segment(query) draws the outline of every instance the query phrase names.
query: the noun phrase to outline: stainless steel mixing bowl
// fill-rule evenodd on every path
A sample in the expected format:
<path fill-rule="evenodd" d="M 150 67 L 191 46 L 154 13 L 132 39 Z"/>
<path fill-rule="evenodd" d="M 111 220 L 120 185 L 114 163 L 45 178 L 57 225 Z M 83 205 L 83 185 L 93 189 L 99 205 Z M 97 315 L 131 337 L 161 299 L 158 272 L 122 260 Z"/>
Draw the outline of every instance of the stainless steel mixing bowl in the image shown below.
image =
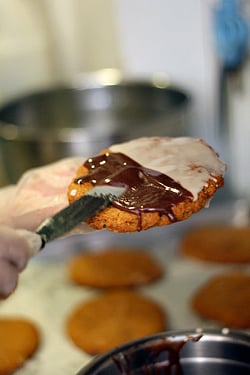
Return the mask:
<path fill-rule="evenodd" d="M 24 171 L 32 167 L 46 164 L 64 157 L 78 155 L 89 156 L 94 154 L 114 143 L 142 136 L 161 135 L 177 136 L 189 134 L 188 124 L 190 101 L 190 97 L 188 93 L 161 80 L 126 80 L 122 77 L 114 79 L 114 71 L 109 72 L 104 75 L 87 75 L 76 84 L 46 90 L 29 95 L 5 104 L 0 109 L 0 148 L 2 161 L 5 174 L 8 181 L 15 182 Z"/>
<path fill-rule="evenodd" d="M 250 336 L 239 332 L 231 332 L 226 329 L 222 330 L 208 330 L 203 332 L 197 331 L 183 331 L 167 332 L 141 339 L 124 345 L 94 359 L 85 367 L 79 371 L 77 375 L 167 375 L 212 375 L 250 375 Z M 202 337 L 197 341 L 188 340 L 182 347 L 183 342 L 190 336 L 197 337 L 201 332 Z M 161 351 L 163 340 L 167 338 L 169 342 L 168 349 Z"/>

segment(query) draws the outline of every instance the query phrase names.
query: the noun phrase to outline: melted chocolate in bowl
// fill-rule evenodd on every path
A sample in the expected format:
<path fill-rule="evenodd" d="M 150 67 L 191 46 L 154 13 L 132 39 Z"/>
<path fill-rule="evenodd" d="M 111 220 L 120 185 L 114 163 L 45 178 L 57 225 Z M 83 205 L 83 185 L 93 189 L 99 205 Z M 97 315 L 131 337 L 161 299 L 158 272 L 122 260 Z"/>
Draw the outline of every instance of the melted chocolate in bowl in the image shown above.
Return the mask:
<path fill-rule="evenodd" d="M 154 372 L 159 369 L 159 373 L 168 375 L 169 374 L 182 375 L 183 373 L 181 364 L 180 359 L 180 351 L 187 341 L 198 341 L 203 335 L 197 335 L 184 338 L 179 341 L 178 340 L 174 341 L 170 339 L 166 338 L 161 338 L 143 346 L 143 350 L 145 350 L 147 356 L 147 360 L 142 365 L 140 370 L 140 374 L 151 374 L 154 369 Z M 130 353 L 113 357 L 113 360 L 116 364 L 121 374 L 132 375 L 134 374 L 133 367 L 133 347 Z M 160 355 L 166 353 L 167 353 L 168 359 L 162 362 L 158 362 L 153 358 L 159 358 Z"/>
<path fill-rule="evenodd" d="M 250 335 L 226 329 L 220 330 L 208 330 L 201 333 L 194 331 L 185 331 L 167 332 L 144 338 L 128 343 L 94 359 L 76 375 L 187 375 L 249 375 L 250 371 Z"/>
<path fill-rule="evenodd" d="M 87 160 L 84 165 L 89 171 L 88 175 L 79 177 L 74 181 L 78 184 L 82 184 L 86 182 L 90 182 L 94 185 L 104 185 L 121 186 L 126 187 L 125 193 L 117 200 L 111 204 L 120 209 L 137 215 L 139 224 L 138 230 L 140 230 L 141 214 L 144 212 L 157 212 L 161 215 L 167 215 L 172 222 L 177 221 L 172 210 L 173 206 L 181 202 L 188 200 L 193 200 L 193 195 L 170 177 L 157 171 L 143 167 L 138 163 L 122 153 L 108 153 L 96 156 Z"/>

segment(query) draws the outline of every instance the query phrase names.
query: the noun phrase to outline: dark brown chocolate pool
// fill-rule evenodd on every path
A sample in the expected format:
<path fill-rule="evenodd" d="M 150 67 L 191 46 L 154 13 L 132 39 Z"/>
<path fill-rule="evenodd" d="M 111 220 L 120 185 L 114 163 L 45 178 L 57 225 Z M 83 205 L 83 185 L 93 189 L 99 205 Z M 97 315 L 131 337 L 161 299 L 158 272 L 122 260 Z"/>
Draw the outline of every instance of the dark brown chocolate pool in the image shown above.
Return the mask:
<path fill-rule="evenodd" d="M 189 341 L 199 341 L 203 335 L 196 335 L 194 336 L 188 336 L 181 340 L 177 341 L 166 338 L 158 339 L 148 344 L 141 345 L 141 350 L 143 350 L 143 358 L 148 358 L 148 362 L 146 359 L 144 364 L 135 370 L 136 365 L 134 363 L 133 348 L 131 348 L 125 353 L 119 353 L 112 358 L 118 369 L 121 375 L 131 375 L 135 374 L 146 375 L 157 375 L 155 374 L 164 375 L 182 375 L 183 373 L 180 358 L 180 352 L 184 345 Z M 164 353 L 166 354 L 166 359 L 159 360 L 159 356 Z"/>
<path fill-rule="evenodd" d="M 120 209 L 137 215 L 139 224 L 138 230 L 140 230 L 141 214 L 144 212 L 157 212 L 161 215 L 167 215 L 172 222 L 177 221 L 172 210 L 173 206 L 181 202 L 194 199 L 192 193 L 184 188 L 170 177 L 160 172 L 146 168 L 127 156 L 121 153 L 108 153 L 96 156 L 87 160 L 84 165 L 89 171 L 88 175 L 82 176 L 74 180 L 78 184 L 82 184 L 86 182 L 90 182 L 94 185 L 109 185 L 126 187 L 125 193 L 117 200 L 111 204 Z"/>

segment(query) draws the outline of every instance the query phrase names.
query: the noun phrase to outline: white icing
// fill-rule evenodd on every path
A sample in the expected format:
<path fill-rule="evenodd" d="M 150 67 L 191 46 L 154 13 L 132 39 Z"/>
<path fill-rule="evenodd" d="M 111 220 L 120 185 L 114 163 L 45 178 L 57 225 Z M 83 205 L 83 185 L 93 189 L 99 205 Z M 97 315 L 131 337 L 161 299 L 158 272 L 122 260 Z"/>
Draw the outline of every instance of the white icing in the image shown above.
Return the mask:
<path fill-rule="evenodd" d="M 217 153 L 207 144 L 202 140 L 189 137 L 179 137 L 175 138 L 165 137 L 145 137 L 114 145 L 108 148 L 113 152 L 120 152 L 125 154 L 145 167 L 156 170 L 169 176 L 180 184 L 192 193 L 195 200 L 203 187 L 207 185 L 209 179 L 213 178 L 215 180 L 216 175 L 224 176 L 226 169 L 226 164 L 220 160 Z"/>
<path fill-rule="evenodd" d="M 75 197 L 77 193 L 77 189 L 72 189 L 70 192 L 70 196 Z"/>

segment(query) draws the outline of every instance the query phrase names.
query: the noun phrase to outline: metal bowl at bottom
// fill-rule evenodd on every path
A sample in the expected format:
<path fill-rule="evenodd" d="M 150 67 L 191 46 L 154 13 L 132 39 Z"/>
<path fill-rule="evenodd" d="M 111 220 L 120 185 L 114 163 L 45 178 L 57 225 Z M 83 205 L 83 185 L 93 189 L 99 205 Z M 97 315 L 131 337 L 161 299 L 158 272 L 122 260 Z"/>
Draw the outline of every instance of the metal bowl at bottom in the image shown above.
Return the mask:
<path fill-rule="evenodd" d="M 181 375 L 237 375 L 250 375 L 250 335 L 239 332 L 231 331 L 227 329 L 213 330 L 200 331 L 202 330 L 165 332 L 128 343 L 93 359 L 88 365 L 79 371 L 77 375 L 155 375 L 153 374 L 162 375 L 170 374 Z"/>

